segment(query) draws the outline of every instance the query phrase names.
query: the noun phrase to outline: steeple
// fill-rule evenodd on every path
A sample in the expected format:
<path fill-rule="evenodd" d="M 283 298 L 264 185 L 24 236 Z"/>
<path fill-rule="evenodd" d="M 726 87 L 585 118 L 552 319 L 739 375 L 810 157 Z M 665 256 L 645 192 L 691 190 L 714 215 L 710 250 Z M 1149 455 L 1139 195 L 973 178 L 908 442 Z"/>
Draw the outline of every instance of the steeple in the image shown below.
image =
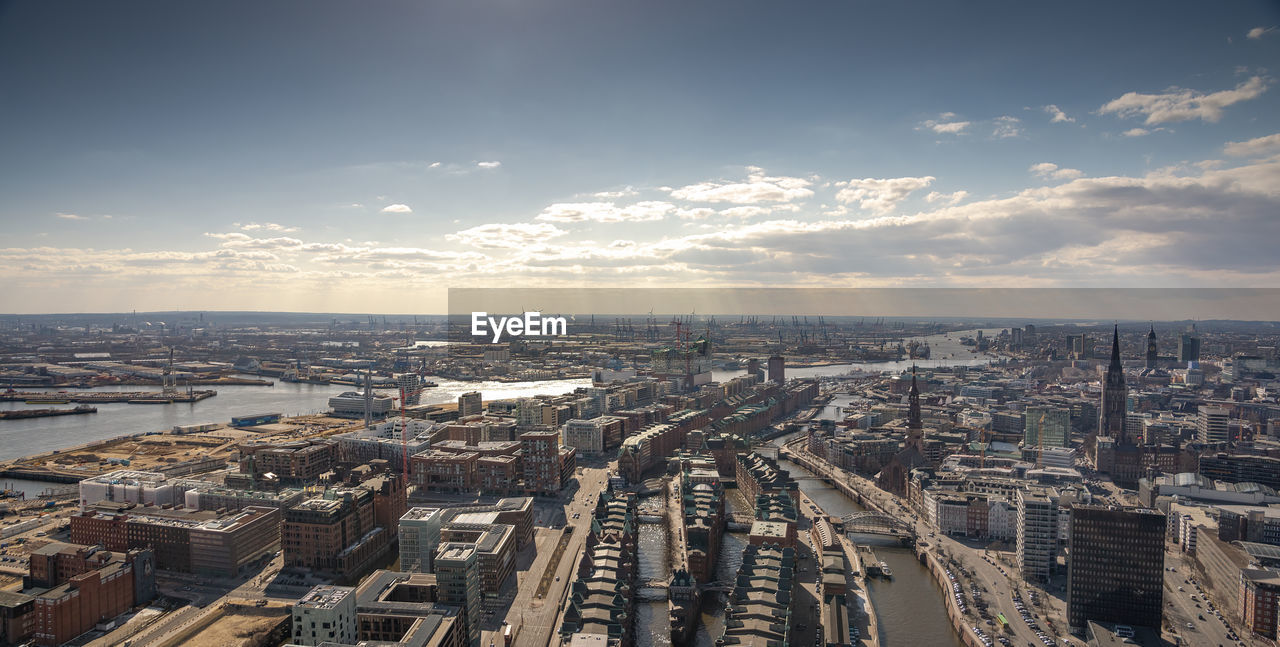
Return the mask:
<path fill-rule="evenodd" d="M 1119 446 L 1127 443 L 1125 428 L 1127 389 L 1120 357 L 1120 351 L 1117 325 L 1113 332 L 1113 344 L 1110 363 L 1106 371 L 1103 383 L 1103 389 L 1099 412 L 1100 416 L 1098 434 L 1114 438 Z"/>
<path fill-rule="evenodd" d="M 1152 324 L 1150 331 L 1147 337 L 1146 360 L 1145 364 L 1146 368 L 1151 369 L 1156 368 L 1158 356 L 1156 334 L 1154 330 L 1154 325 Z"/>
<path fill-rule="evenodd" d="M 1118 337 L 1118 324 L 1116 324 L 1113 333 L 1113 347 L 1112 347 L 1110 363 L 1108 369 L 1108 376 L 1114 370 L 1118 371 L 1122 370 L 1120 358 L 1120 347 Z"/>

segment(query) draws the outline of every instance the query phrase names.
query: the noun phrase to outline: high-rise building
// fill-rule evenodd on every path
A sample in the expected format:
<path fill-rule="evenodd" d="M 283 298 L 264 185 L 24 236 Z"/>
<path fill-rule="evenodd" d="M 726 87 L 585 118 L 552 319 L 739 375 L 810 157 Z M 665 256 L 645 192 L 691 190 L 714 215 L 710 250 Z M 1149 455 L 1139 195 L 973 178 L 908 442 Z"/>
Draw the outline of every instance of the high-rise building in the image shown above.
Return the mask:
<path fill-rule="evenodd" d="M 1068 544 L 1069 554 L 1067 590 L 1068 600 L 1068 621 L 1073 630 L 1083 629 L 1089 621 L 1120 623 L 1159 629 L 1162 618 L 1164 561 L 1164 540 L 1167 529 L 1165 515 L 1150 509 L 1077 505 L 1072 509 Z"/>
<path fill-rule="evenodd" d="M 768 358 L 768 380 L 782 384 L 785 382 L 785 358 L 780 355 L 774 355 Z"/>
<path fill-rule="evenodd" d="M 1065 408 L 1045 405 L 1041 406 L 1027 406 L 1024 425 L 1024 447 L 1038 447 L 1042 442 L 1044 447 L 1068 447 L 1070 430 L 1070 410 Z"/>
<path fill-rule="evenodd" d="M 1120 350 L 1117 324 L 1113 333 L 1113 343 L 1110 362 L 1106 371 L 1103 386 L 1099 415 L 1098 435 L 1114 438 L 1117 445 L 1128 445 L 1125 428 L 1127 389 L 1120 357 Z"/>
<path fill-rule="evenodd" d="M 326 643 L 339 644 L 355 644 L 358 640 L 358 629 L 355 588 L 320 584 L 305 595 L 293 606 L 291 624 L 292 644 L 314 646 Z"/>
<path fill-rule="evenodd" d="M 1052 574 L 1056 558 L 1058 534 L 1058 511 L 1056 503 L 1043 493 L 1024 489 L 1017 492 L 1017 555 L 1018 565 L 1024 580 L 1033 581 L 1046 581 Z"/>
<path fill-rule="evenodd" d="M 420 404 L 421 400 L 421 389 L 419 376 L 415 373 L 399 373 L 394 376 L 398 389 L 404 399 L 403 406 L 412 406 Z"/>
<path fill-rule="evenodd" d="M 476 545 L 469 543 L 449 542 L 440 545 L 434 559 L 438 588 L 438 598 L 440 602 L 460 608 L 465 621 L 469 647 L 479 647 L 481 639 L 481 591 L 479 561 Z"/>
<path fill-rule="evenodd" d="M 1193 325 L 1191 331 L 1184 333 L 1179 337 L 1178 352 L 1178 358 L 1180 363 L 1185 366 L 1187 362 L 1198 362 L 1200 359 L 1200 350 L 1201 346 L 1199 337 L 1197 336 Z"/>
<path fill-rule="evenodd" d="M 1231 441 L 1229 423 L 1229 409 L 1213 407 L 1201 407 L 1198 412 L 1197 426 L 1198 438 L 1202 443 L 1225 443 Z"/>
<path fill-rule="evenodd" d="M 406 572 L 433 572 L 433 561 L 435 552 L 439 543 L 444 514 L 440 508 L 424 507 L 414 507 L 399 519 L 399 549 L 401 560 L 400 569 Z"/>
<path fill-rule="evenodd" d="M 483 405 L 481 393 L 477 391 L 472 391 L 460 395 L 458 399 L 458 411 L 460 417 L 479 415 L 483 412 Z"/>
<path fill-rule="evenodd" d="M 1153 370 L 1156 366 L 1158 356 L 1156 335 L 1153 323 L 1147 338 L 1146 360 L 1145 367 Z"/>

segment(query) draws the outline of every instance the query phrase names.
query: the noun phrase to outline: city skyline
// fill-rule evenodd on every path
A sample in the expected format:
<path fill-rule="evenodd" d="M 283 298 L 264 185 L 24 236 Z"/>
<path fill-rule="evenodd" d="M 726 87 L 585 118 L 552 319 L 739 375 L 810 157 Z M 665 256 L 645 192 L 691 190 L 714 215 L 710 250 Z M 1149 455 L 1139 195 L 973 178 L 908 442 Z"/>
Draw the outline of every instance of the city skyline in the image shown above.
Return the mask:
<path fill-rule="evenodd" d="M 550 286 L 1003 286 L 1265 287 L 1280 279 L 1270 242 L 1280 238 L 1280 115 L 1272 67 L 1280 52 L 1280 13 L 1265 3 L 1233 5 L 1230 14 L 1197 4 L 1107 6 L 1109 21 L 1078 8 L 825 5 L 811 14 L 773 5 L 589 5 L 569 1 L 519 5 L 386 4 L 358 10 L 339 4 L 279 5 L 245 14 L 249 5 L 91 7 L 66 16 L 34 3 L 8 5 L 0 16 L 0 75 L 16 99 L 0 107 L 6 146 L 0 174 L 0 210 L 8 231 L 0 258 L 11 313 L 168 309 L 442 312 L 447 287 Z"/>

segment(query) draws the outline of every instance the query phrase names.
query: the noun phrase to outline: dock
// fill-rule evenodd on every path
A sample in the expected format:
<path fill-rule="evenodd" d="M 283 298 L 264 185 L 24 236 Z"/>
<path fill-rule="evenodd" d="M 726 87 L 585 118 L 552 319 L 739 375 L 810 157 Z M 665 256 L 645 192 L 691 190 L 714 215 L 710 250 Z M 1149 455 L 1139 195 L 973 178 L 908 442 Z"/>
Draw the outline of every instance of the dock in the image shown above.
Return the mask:
<path fill-rule="evenodd" d="M 881 566 L 882 562 L 875 554 L 871 547 L 864 545 L 856 545 L 856 552 L 862 566 L 862 570 L 864 577 L 878 577 L 883 575 Z"/>

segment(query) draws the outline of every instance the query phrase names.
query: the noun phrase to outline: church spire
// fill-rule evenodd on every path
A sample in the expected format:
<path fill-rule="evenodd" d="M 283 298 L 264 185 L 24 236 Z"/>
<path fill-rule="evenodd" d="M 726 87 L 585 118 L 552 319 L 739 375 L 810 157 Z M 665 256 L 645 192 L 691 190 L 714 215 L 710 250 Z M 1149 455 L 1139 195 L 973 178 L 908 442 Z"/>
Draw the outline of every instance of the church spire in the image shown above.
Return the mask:
<path fill-rule="evenodd" d="M 1113 369 L 1117 371 L 1121 371 L 1120 348 L 1118 336 L 1118 324 L 1116 324 L 1113 333 L 1113 344 L 1108 372 L 1109 372 Z"/>
<path fill-rule="evenodd" d="M 1154 324 L 1152 323 L 1150 331 L 1147 337 L 1146 360 L 1145 365 L 1147 369 L 1155 369 L 1158 360 L 1157 338 L 1154 329 Z"/>

